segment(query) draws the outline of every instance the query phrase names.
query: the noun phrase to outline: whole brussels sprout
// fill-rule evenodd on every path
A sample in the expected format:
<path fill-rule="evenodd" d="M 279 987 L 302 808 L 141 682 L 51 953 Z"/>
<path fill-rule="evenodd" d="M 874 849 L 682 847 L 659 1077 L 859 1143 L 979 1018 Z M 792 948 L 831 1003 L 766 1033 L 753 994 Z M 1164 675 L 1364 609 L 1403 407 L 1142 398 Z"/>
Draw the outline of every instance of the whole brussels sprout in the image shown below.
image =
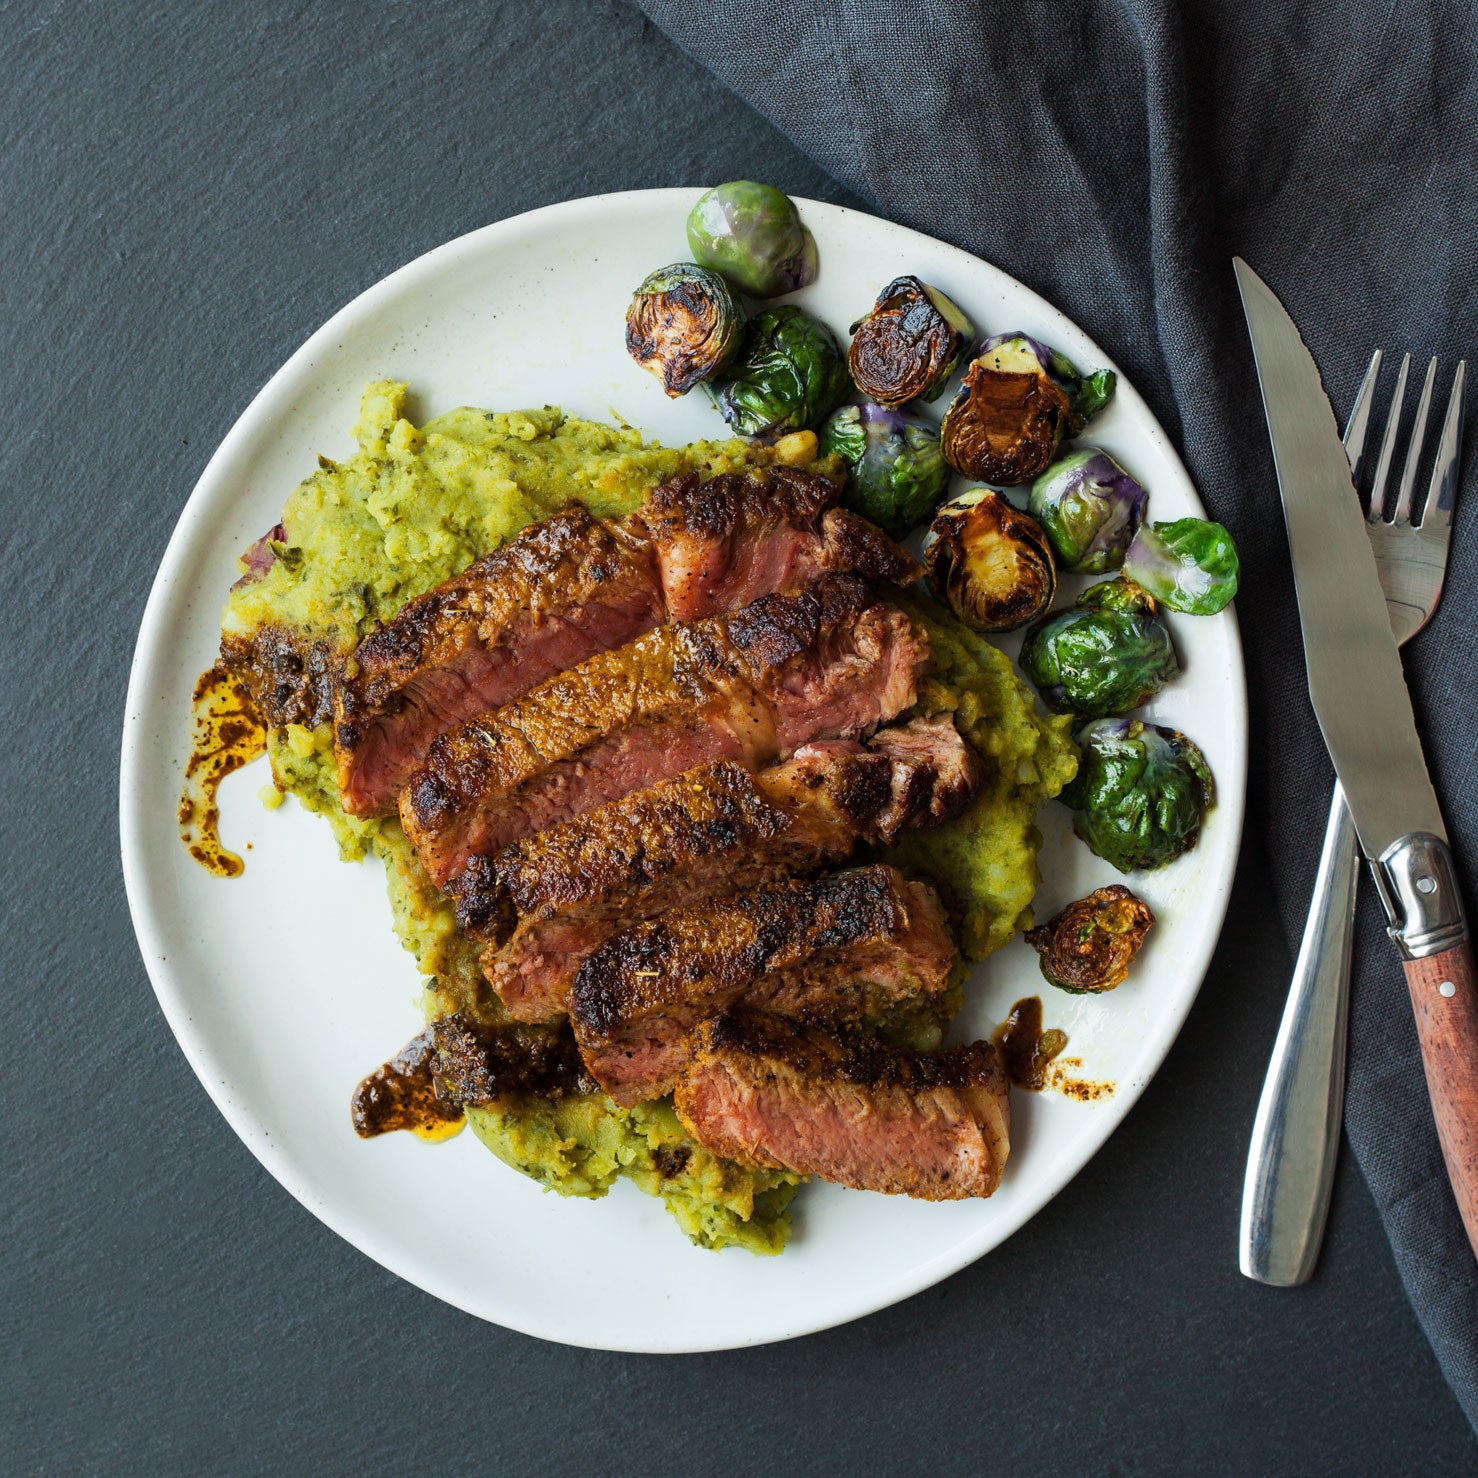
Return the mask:
<path fill-rule="evenodd" d="M 1124 572 L 1172 610 L 1195 616 L 1219 613 L 1234 597 L 1238 588 L 1240 568 L 1238 552 L 1227 530 L 1221 524 L 1190 517 L 1139 528 L 1124 558 Z"/>
<path fill-rule="evenodd" d="M 852 378 L 862 392 L 884 406 L 898 406 L 914 398 L 937 400 L 973 340 L 975 330 L 963 312 L 943 293 L 913 276 L 901 276 L 883 288 L 869 314 L 851 326 L 853 336 L 848 358 Z"/>
<path fill-rule="evenodd" d="M 771 439 L 793 431 L 815 428 L 849 393 L 850 383 L 837 341 L 827 326 L 791 304 L 759 313 L 749 323 L 740 350 L 724 378 L 705 387 L 732 430 L 741 435 Z"/>
<path fill-rule="evenodd" d="M 1029 623 L 1049 607 L 1056 591 L 1056 573 L 1048 540 L 1036 522 L 994 490 L 976 488 L 956 496 L 938 510 L 924 541 L 922 553 L 932 589 L 966 625 L 977 631 L 1008 631 Z"/>
<path fill-rule="evenodd" d="M 1199 747 L 1177 730 L 1116 717 L 1090 723 L 1076 736 L 1082 752 L 1078 773 L 1059 798 L 1074 811 L 1074 831 L 1095 853 L 1123 872 L 1160 868 L 1196 844 L 1205 813 L 1215 802 L 1213 775 Z"/>
<path fill-rule="evenodd" d="M 1035 479 L 1047 467 L 1065 434 L 1076 434 L 1110 399 L 1116 382 L 1114 371 L 1104 369 L 1085 377 L 1059 352 L 1021 333 L 989 337 L 968 367 L 963 384 L 945 415 L 942 434 L 945 458 L 956 471 L 977 480 L 1013 485 Z"/>
<path fill-rule="evenodd" d="M 1032 485 L 1029 508 L 1047 533 L 1061 567 L 1079 573 L 1101 574 L 1119 568 L 1133 537 L 1141 525 L 1149 495 L 1110 455 L 1089 447 L 1058 458 Z"/>
<path fill-rule="evenodd" d="M 819 451 L 839 455 L 852 469 L 842 501 L 898 539 L 927 518 L 941 497 L 951 474 L 941 455 L 938 426 L 924 417 L 870 403 L 842 406 L 826 421 L 819 434 Z"/>
<path fill-rule="evenodd" d="M 721 276 L 691 263 L 677 263 L 650 274 L 635 292 L 626 317 L 626 347 L 635 361 L 661 381 L 668 396 L 677 398 L 726 367 L 741 343 L 745 315 L 735 295 Z"/>
<path fill-rule="evenodd" d="M 1018 663 L 1051 710 L 1093 719 L 1123 713 L 1145 702 L 1181 670 L 1171 640 L 1153 596 L 1121 577 L 1092 586 L 1079 597 L 1074 607 L 1043 618 L 1027 634 Z"/>
<path fill-rule="evenodd" d="M 1042 973 L 1051 984 L 1071 993 L 1103 993 L 1122 983 L 1147 934 L 1156 921 L 1147 905 L 1123 885 L 1114 884 L 1099 888 L 1086 897 L 1070 903 L 1046 924 L 1026 931 L 1023 938 L 1039 953 Z"/>
<path fill-rule="evenodd" d="M 691 210 L 687 223 L 687 238 L 695 261 L 721 274 L 751 297 L 769 298 L 804 287 L 815 279 L 819 265 L 814 237 L 802 223 L 794 203 L 781 190 L 752 180 L 727 182 L 704 193 Z"/>

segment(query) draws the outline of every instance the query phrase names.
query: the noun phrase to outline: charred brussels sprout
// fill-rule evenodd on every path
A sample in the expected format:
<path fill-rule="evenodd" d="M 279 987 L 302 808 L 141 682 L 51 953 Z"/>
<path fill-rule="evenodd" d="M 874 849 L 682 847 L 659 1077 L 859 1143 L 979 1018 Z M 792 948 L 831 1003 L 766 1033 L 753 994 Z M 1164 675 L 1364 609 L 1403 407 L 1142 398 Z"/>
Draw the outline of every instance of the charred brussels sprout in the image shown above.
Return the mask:
<path fill-rule="evenodd" d="M 1070 904 L 1046 924 L 1026 931 L 1024 938 L 1039 954 L 1042 973 L 1051 984 L 1071 993 L 1102 993 L 1113 989 L 1125 980 L 1129 969 L 1155 919 L 1147 905 L 1123 885 L 1105 886 Z"/>
<path fill-rule="evenodd" d="M 780 190 L 758 182 L 742 180 L 725 183 L 703 194 L 690 212 L 687 223 L 688 243 L 697 263 L 718 272 L 745 293 L 758 298 L 770 298 L 808 285 L 817 276 L 818 260 L 814 238 L 801 221 L 794 203 Z"/>
<path fill-rule="evenodd" d="M 1014 485 L 1034 479 L 1046 469 L 1064 435 L 1077 433 L 1108 401 L 1116 384 L 1114 372 L 1106 369 L 1083 377 L 1061 353 L 1022 334 L 1007 334 L 987 339 L 967 370 L 964 381 L 942 423 L 945 459 L 960 473 L 979 480 Z"/>
<path fill-rule="evenodd" d="M 1221 524 L 1194 518 L 1184 518 L 1139 529 L 1125 556 L 1124 571 L 1169 608 L 1190 615 L 1209 615 L 1221 611 L 1235 596 L 1239 581 L 1239 556 L 1230 535 Z"/>
<path fill-rule="evenodd" d="M 924 540 L 923 556 L 932 588 L 965 624 L 979 631 L 1011 631 L 1033 620 L 1049 607 L 1056 590 L 1056 572 L 1049 544 L 1037 522 L 991 489 L 973 489 L 957 496 L 939 509 Z"/>
<path fill-rule="evenodd" d="M 827 421 L 820 432 L 819 451 L 838 455 L 851 467 L 844 503 L 898 539 L 927 518 L 939 500 L 951 474 L 941 454 L 938 426 L 925 418 L 870 403 L 840 407 Z"/>
<path fill-rule="evenodd" d="M 1090 587 L 1071 608 L 1046 617 L 1028 632 L 1019 657 L 1019 666 L 1037 688 L 1048 708 L 1090 719 L 1121 714 L 1143 703 L 1179 672 L 1179 664 L 1167 630 L 1152 596 L 1122 577 Z"/>
<path fill-rule="evenodd" d="M 1078 774 L 1060 797 L 1074 812 L 1074 831 L 1092 850 L 1122 872 L 1161 868 L 1196 844 L 1206 810 L 1214 804 L 1214 786 L 1210 768 L 1198 747 L 1179 731 L 1126 719 L 1104 719 L 1087 725 L 1077 736 L 1082 753 Z"/>
<path fill-rule="evenodd" d="M 852 378 L 862 392 L 883 406 L 898 406 L 911 399 L 937 400 L 974 338 L 974 329 L 964 314 L 946 295 L 913 276 L 902 276 L 883 289 L 870 313 L 851 327 L 853 336 L 848 358 Z"/>
<path fill-rule="evenodd" d="M 749 437 L 771 438 L 802 429 L 813 429 L 849 394 L 850 384 L 837 341 L 827 326 L 791 304 L 757 314 L 750 322 L 738 354 L 724 378 L 706 388 L 733 431 Z"/>
<path fill-rule="evenodd" d="M 690 263 L 678 263 L 650 274 L 635 292 L 626 318 L 626 347 L 633 359 L 660 380 L 668 396 L 676 398 L 724 369 L 740 345 L 744 323 L 743 311 L 728 284 L 717 274 Z"/>
<path fill-rule="evenodd" d="M 1101 574 L 1118 569 L 1142 521 L 1148 496 L 1144 489 L 1108 455 L 1091 447 L 1059 458 L 1031 486 L 1030 507 L 1050 539 L 1060 566 L 1077 573 Z"/>

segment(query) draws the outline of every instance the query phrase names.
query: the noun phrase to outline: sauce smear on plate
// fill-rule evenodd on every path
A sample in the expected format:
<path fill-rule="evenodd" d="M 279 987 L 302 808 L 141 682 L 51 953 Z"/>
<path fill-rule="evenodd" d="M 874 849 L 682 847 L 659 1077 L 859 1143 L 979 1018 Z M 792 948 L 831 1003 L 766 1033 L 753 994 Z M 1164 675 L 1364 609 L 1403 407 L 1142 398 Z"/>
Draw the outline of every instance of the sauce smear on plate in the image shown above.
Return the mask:
<path fill-rule="evenodd" d="M 243 860 L 224 846 L 219 835 L 218 786 L 227 775 L 265 753 L 266 731 L 253 703 L 240 682 L 218 664 L 200 675 L 193 693 L 193 725 L 191 751 L 185 772 L 185 784 L 178 812 L 181 836 L 191 856 L 213 875 L 232 878 L 243 872 Z"/>

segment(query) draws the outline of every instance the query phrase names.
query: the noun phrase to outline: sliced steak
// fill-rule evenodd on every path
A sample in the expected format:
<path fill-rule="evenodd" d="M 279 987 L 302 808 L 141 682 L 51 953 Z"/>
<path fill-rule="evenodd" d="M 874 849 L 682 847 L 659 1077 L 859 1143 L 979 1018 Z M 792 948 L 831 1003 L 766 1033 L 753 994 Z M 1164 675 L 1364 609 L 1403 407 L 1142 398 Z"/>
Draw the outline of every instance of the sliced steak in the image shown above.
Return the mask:
<path fill-rule="evenodd" d="M 992 1194 L 1009 1154 L 1010 1115 L 1006 1081 L 995 1046 L 986 1041 L 930 1054 L 912 1054 L 877 1043 L 845 1040 L 825 1029 L 758 1012 L 737 1010 L 702 1023 L 692 1035 L 689 1058 L 676 1079 L 675 1105 L 682 1122 L 701 1144 L 718 1154 L 752 1165 L 786 1168 L 857 1188 L 940 1201 Z"/>
<path fill-rule="evenodd" d="M 596 1091 L 597 1085 L 586 1070 L 567 1025 L 539 1026 L 506 1023 L 495 1026 L 478 1024 L 456 1015 L 438 1020 L 428 1030 L 437 1054 L 431 1070 L 437 1096 L 455 1105 L 475 1105 L 525 1097 L 555 1098 Z"/>
<path fill-rule="evenodd" d="M 788 756 L 812 738 L 865 735 L 913 703 L 917 678 L 928 659 L 927 638 L 899 611 L 871 594 L 865 582 L 854 575 L 826 575 L 798 596 L 767 596 L 732 615 L 659 628 L 616 650 L 595 656 L 488 715 L 439 737 L 401 795 L 401 823 L 438 886 L 462 870 L 471 856 L 486 853 L 700 764 L 730 758 L 753 770 Z"/>
<path fill-rule="evenodd" d="M 825 570 L 855 570 L 875 580 L 906 582 L 920 573 L 913 559 L 875 527 L 836 507 L 838 488 L 820 476 L 782 467 L 722 475 L 705 483 L 693 472 L 657 488 L 638 512 L 620 524 L 597 519 L 578 504 L 527 529 L 435 590 L 412 601 L 362 643 L 347 663 L 335 695 L 335 739 L 342 803 L 354 815 L 392 811 L 400 788 L 422 764 L 435 736 L 525 694 L 539 683 L 601 651 L 620 646 L 665 621 L 693 619 L 734 610 L 767 593 L 799 591 Z"/>
<path fill-rule="evenodd" d="M 685 1058 L 688 1034 L 697 1023 L 722 1012 L 742 996 L 746 1007 L 791 1016 L 847 1021 L 877 1014 L 902 1001 L 943 996 L 956 954 L 937 896 L 927 885 L 908 882 L 892 867 L 876 865 L 680 908 L 616 934 L 584 963 L 573 985 L 568 1008 L 576 1040 L 590 1072 L 619 1104 L 630 1104 L 668 1093 Z"/>
<path fill-rule="evenodd" d="M 394 619 L 364 640 L 347 663 L 335 695 L 335 744 L 342 804 L 350 814 L 371 815 L 393 810 L 402 785 L 423 762 L 437 735 L 526 692 L 538 683 L 598 652 L 624 643 L 662 622 L 664 610 L 655 562 L 647 546 L 577 505 L 531 526 L 445 584 L 405 605 Z"/>
<path fill-rule="evenodd" d="M 633 533 L 645 535 L 656 555 L 670 621 L 689 620 L 736 609 L 768 593 L 800 590 L 824 571 L 854 571 L 877 581 L 905 584 L 919 577 L 919 566 L 900 546 L 867 521 L 837 506 L 837 485 L 818 475 L 781 466 L 740 473 L 722 474 L 703 482 L 696 472 L 677 477 L 655 490 L 628 523 Z"/>
<path fill-rule="evenodd" d="M 620 928 L 677 906 L 761 886 L 843 861 L 862 843 L 891 843 L 904 828 L 937 824 L 957 813 L 980 784 L 981 762 L 948 719 L 915 719 L 907 725 L 909 757 L 892 757 L 897 729 L 883 729 L 867 742 L 829 741 L 803 746 L 789 762 L 754 775 L 730 761 L 699 768 L 529 837 L 492 856 L 476 858 L 452 884 L 462 931 L 491 945 L 484 958 L 487 974 L 513 1016 L 541 1021 L 564 1011 L 569 989 L 584 959 Z"/>

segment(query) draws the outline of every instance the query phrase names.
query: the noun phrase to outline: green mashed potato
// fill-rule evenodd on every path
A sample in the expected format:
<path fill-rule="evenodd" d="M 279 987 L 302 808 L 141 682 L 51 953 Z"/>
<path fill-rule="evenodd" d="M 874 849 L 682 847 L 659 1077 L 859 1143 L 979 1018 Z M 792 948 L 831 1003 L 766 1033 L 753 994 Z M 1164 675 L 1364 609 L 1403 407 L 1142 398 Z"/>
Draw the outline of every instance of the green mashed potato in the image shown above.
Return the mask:
<path fill-rule="evenodd" d="M 835 464 L 816 461 L 815 439 L 804 435 L 765 449 L 734 440 L 664 449 L 630 428 L 565 418 L 557 408 L 503 414 L 461 407 L 417 428 L 405 417 L 406 385 L 377 381 L 364 394 L 354 433 L 359 449 L 343 462 L 328 460 L 289 497 L 267 575 L 232 591 L 222 621 L 225 638 L 247 636 L 264 626 L 288 627 L 349 652 L 376 624 L 530 523 L 578 500 L 603 517 L 627 514 L 657 483 L 685 471 L 720 472 L 784 460 L 834 476 Z M 1035 810 L 1071 780 L 1077 762 L 1064 719 L 1044 718 L 1005 657 L 931 601 L 909 598 L 906 607 L 929 631 L 937 661 L 920 694 L 918 713 L 951 712 L 987 762 L 987 784 L 963 816 L 940 829 L 913 834 L 879 855 L 940 888 L 967 958 L 985 957 L 1028 923 L 1037 880 Z M 469 1126 L 500 1159 L 560 1194 L 600 1197 L 620 1175 L 662 1199 L 688 1237 L 701 1246 L 777 1253 L 789 1234 L 788 1204 L 800 1177 L 750 1169 L 715 1156 L 689 1139 L 666 1100 L 623 1110 L 599 1093 L 554 1100 L 518 1101 L 469 1109 Z M 289 724 L 268 735 L 276 802 L 285 791 L 328 820 L 347 861 L 375 853 L 385 864 L 394 930 L 427 978 L 424 1002 L 428 1018 L 458 1011 L 495 1021 L 502 1009 L 478 967 L 476 948 L 457 931 L 450 901 L 433 886 L 394 819 L 357 820 L 338 806 L 330 727 Z"/>

